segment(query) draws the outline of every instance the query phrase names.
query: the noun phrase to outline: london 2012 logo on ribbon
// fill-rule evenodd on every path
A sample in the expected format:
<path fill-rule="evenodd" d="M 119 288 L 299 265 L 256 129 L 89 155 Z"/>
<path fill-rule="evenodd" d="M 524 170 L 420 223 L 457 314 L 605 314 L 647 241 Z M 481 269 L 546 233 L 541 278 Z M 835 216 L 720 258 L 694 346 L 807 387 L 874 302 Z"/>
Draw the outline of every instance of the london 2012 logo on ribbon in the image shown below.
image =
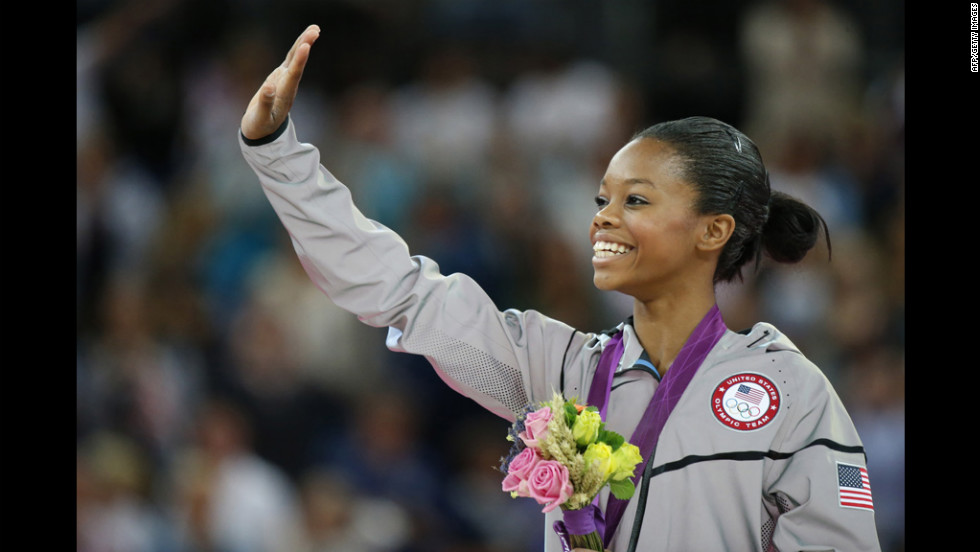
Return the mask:
<path fill-rule="evenodd" d="M 727 378 L 716 386 L 711 399 L 711 407 L 716 418 L 724 425 L 735 430 L 750 431 L 762 428 L 773 420 L 780 408 L 780 392 L 771 380 L 759 374 L 751 373 L 740 373 Z"/>

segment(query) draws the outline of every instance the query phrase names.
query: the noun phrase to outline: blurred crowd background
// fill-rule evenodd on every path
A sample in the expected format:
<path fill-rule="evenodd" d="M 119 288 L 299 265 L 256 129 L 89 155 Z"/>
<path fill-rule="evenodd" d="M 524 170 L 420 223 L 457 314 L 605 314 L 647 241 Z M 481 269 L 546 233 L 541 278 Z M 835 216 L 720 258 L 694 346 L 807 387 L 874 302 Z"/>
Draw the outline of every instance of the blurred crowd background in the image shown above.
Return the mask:
<path fill-rule="evenodd" d="M 779 326 L 825 371 L 849 409 L 866 446 L 879 532 L 885 552 L 904 551 L 904 6 L 901 0 L 664 1 L 526 0 L 77 0 L 77 548 L 79 552 L 512 552 L 540 550 L 544 526 L 537 504 L 501 492 L 498 459 L 507 452 L 507 424 L 444 386 L 423 359 L 393 354 L 384 347 L 385 330 L 363 326 L 316 290 L 301 269 L 282 228 L 238 150 L 238 122 L 250 97 L 308 23 L 322 26 L 293 111 L 301 139 L 321 147 L 324 163 L 350 187 L 363 212 L 402 233 L 413 252 L 435 258 L 446 272 L 468 272 L 505 308 L 537 309 L 586 331 L 610 328 L 630 314 L 623 296 L 597 294 L 592 285 L 588 231 L 597 184 L 609 158 L 635 131 L 660 120 L 698 114 L 730 121 L 758 141 L 775 187 L 810 202 L 830 223 L 832 251 L 822 242 L 800 265 L 747 270 L 744 283 L 719 289 L 727 324 L 737 330 L 763 319 Z"/>

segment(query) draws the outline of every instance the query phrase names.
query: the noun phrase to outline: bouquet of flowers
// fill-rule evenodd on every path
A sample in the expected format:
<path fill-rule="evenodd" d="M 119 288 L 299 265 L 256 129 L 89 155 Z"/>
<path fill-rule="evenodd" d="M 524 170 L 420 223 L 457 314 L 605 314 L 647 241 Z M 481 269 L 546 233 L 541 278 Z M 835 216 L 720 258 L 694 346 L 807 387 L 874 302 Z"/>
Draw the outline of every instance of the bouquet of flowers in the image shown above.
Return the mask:
<path fill-rule="evenodd" d="M 544 505 L 542 512 L 547 513 L 559 507 L 564 511 L 565 522 L 570 521 L 570 512 L 577 513 L 580 520 L 583 509 L 592 508 L 595 497 L 607 484 L 615 498 L 629 499 L 635 490 L 632 478 L 636 465 L 642 461 L 640 450 L 615 432 L 606 430 L 597 407 L 580 405 L 556 393 L 551 401 L 528 407 L 515 421 L 507 437 L 512 446 L 508 456 L 502 459 L 500 470 L 506 474 L 501 487 L 513 497 L 529 497 Z M 603 540 L 597 524 L 576 522 L 567 527 L 570 547 L 604 551 Z M 565 523 L 556 521 L 555 530 L 561 534 L 566 530 Z"/>

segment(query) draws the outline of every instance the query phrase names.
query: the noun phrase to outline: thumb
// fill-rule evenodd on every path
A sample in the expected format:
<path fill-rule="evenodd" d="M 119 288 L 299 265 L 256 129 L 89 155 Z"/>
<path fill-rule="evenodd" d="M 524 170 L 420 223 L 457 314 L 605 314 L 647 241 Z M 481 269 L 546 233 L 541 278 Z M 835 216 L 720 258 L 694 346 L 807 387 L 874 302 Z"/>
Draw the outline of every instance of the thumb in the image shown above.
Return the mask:
<path fill-rule="evenodd" d="M 276 85 L 272 82 L 265 82 L 262 87 L 259 96 L 260 103 L 263 104 L 263 109 L 270 109 L 274 102 L 276 95 Z"/>
<path fill-rule="evenodd" d="M 276 127 L 273 123 L 273 111 L 276 98 L 276 85 L 271 82 L 266 82 L 256 93 L 242 118 L 241 127 L 243 134 L 248 138 L 260 138 L 274 131 Z"/>

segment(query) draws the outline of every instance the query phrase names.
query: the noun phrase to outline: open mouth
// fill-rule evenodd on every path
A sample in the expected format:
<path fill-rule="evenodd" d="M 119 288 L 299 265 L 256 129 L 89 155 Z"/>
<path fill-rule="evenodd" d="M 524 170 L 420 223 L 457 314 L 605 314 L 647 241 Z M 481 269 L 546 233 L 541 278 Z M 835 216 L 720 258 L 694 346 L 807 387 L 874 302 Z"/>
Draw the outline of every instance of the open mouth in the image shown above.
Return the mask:
<path fill-rule="evenodd" d="M 593 245 L 594 257 L 599 258 L 604 258 L 613 257 L 626 254 L 635 249 L 631 246 L 603 241 L 598 241 Z"/>

